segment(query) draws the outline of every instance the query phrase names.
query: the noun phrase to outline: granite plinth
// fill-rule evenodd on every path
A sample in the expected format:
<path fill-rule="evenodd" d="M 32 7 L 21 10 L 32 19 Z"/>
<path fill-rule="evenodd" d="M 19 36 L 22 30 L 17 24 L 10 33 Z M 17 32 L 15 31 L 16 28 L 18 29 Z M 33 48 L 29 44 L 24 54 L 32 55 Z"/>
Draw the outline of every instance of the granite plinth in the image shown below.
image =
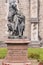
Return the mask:
<path fill-rule="evenodd" d="M 28 43 L 30 43 L 29 40 L 26 39 L 16 39 L 14 40 L 14 39 L 7 39 L 7 40 L 5 40 L 5 42 L 7 44 L 8 52 L 6 58 L 4 59 L 4 63 L 2 65 L 5 65 L 6 63 L 14 63 L 14 65 L 15 65 L 15 63 L 24 63 L 28 61 L 28 58 L 27 58 L 27 49 L 28 49 Z M 5 64 L 4 63 L 5 63 Z"/>

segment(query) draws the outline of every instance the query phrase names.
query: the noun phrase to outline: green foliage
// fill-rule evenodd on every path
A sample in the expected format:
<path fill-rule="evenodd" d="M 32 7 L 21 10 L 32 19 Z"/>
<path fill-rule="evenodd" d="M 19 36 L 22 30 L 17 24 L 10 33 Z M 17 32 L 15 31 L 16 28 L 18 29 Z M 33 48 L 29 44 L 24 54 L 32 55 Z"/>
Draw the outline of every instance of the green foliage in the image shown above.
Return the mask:
<path fill-rule="evenodd" d="M 28 58 L 37 59 L 41 58 L 40 57 L 40 55 L 36 53 L 30 53 L 29 55 L 28 53 Z"/>
<path fill-rule="evenodd" d="M 43 48 L 28 48 L 28 58 L 36 59 L 40 61 L 42 61 L 43 59 Z"/>
<path fill-rule="evenodd" d="M 6 58 L 5 57 L 7 53 L 7 48 L 0 48 L 0 59 Z"/>

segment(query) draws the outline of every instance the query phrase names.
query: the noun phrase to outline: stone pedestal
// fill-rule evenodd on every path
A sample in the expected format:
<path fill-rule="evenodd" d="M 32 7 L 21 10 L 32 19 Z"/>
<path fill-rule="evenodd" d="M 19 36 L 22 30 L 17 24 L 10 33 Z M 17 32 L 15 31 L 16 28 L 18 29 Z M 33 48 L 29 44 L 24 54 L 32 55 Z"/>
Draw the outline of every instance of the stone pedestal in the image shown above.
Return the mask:
<path fill-rule="evenodd" d="M 4 42 L 7 44 L 8 50 L 7 56 L 4 60 L 2 64 L 3 65 L 23 65 L 27 63 L 30 64 L 28 61 L 27 54 L 28 45 L 29 41 L 26 39 L 14 39 L 16 40 L 12 39 L 9 39 Z"/>

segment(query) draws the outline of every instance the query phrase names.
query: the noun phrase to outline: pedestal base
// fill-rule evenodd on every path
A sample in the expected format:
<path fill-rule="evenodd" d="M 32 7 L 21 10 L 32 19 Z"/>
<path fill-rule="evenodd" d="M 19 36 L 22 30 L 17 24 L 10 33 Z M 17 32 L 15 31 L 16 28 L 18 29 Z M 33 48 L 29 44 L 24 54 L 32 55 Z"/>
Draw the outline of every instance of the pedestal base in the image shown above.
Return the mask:
<path fill-rule="evenodd" d="M 14 63 L 3 62 L 2 65 L 32 65 L 31 62 L 27 62 L 17 63 L 18 62 Z"/>
<path fill-rule="evenodd" d="M 28 65 L 29 62 L 27 62 L 28 60 L 27 56 L 27 52 L 29 40 L 25 39 L 14 39 L 16 40 L 12 39 L 9 39 L 4 42 L 7 44 L 8 52 L 6 57 L 2 64 L 3 65 L 25 65 L 25 64 Z M 26 64 L 26 63 L 27 63 L 28 64 Z"/>

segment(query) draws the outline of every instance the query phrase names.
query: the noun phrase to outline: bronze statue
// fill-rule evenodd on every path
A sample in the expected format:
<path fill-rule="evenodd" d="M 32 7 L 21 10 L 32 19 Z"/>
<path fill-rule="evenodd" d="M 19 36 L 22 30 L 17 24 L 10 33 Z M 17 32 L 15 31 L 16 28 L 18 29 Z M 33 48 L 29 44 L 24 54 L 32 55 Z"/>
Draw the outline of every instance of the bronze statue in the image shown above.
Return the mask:
<path fill-rule="evenodd" d="M 9 11 L 8 18 L 8 22 L 7 27 L 8 25 L 8 30 L 9 34 L 10 34 L 12 35 L 8 37 L 12 38 L 10 37 L 12 36 L 13 37 L 15 38 L 16 35 L 18 38 L 22 38 L 24 29 L 25 29 L 25 16 L 20 13 L 18 13 L 17 6 L 15 3 L 16 2 L 10 2 L 9 5 Z"/>

